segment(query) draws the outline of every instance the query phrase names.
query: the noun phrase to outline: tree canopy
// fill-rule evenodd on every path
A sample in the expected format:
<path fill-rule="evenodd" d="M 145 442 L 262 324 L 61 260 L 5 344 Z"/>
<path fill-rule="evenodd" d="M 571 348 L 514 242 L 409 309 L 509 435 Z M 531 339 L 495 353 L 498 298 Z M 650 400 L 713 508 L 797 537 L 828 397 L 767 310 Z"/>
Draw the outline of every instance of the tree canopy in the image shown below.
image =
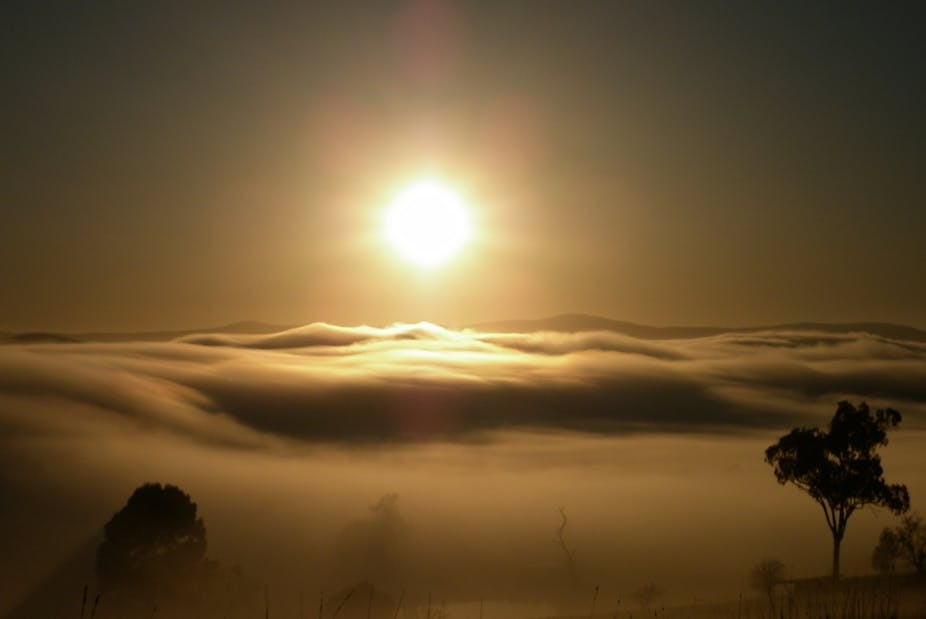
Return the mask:
<path fill-rule="evenodd" d="M 897 560 L 902 560 L 920 574 L 926 573 L 926 526 L 921 516 L 917 514 L 908 514 L 903 517 L 900 524 L 893 528 L 883 528 L 878 544 L 872 554 L 872 565 L 880 571 L 889 573 L 895 571 Z"/>
<path fill-rule="evenodd" d="M 161 584 L 189 576 L 191 572 L 203 564 L 206 548 L 206 530 L 202 518 L 197 516 L 197 505 L 177 486 L 146 483 L 135 490 L 124 507 L 114 515 L 104 528 L 104 538 L 97 550 L 96 569 L 101 590 L 132 588 L 154 582 Z"/>
<path fill-rule="evenodd" d="M 849 518 L 858 508 L 868 505 L 884 507 L 895 513 L 903 513 L 909 509 L 909 493 L 904 485 L 886 483 L 877 448 L 887 444 L 887 430 L 899 424 L 902 418 L 898 411 L 890 408 L 871 411 L 864 401 L 857 407 L 846 401 L 838 403 L 837 409 L 827 429 L 811 428 L 796 428 L 766 449 L 765 460 L 773 466 L 776 479 L 781 484 L 791 483 L 807 493 L 821 506 L 833 538 L 833 578 L 839 578 L 839 551 Z"/>
<path fill-rule="evenodd" d="M 774 614 L 774 599 L 776 587 L 786 579 L 786 567 L 780 560 L 774 559 L 764 559 L 755 565 L 750 572 L 750 583 L 752 587 L 764 595 L 768 601 L 771 613 Z"/>

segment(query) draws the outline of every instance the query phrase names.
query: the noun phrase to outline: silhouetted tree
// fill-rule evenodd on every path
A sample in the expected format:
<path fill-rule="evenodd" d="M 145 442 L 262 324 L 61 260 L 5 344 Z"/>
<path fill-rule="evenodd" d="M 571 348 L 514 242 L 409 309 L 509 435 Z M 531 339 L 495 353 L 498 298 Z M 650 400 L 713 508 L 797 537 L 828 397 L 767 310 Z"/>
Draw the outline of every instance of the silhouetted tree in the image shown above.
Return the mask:
<path fill-rule="evenodd" d="M 750 572 L 750 582 L 752 587 L 764 595 L 768 601 L 771 614 L 774 615 L 774 595 L 776 586 L 785 580 L 786 569 L 784 564 L 780 561 L 776 559 L 764 559 L 755 565 Z"/>
<path fill-rule="evenodd" d="M 565 539 L 565 531 L 568 521 L 565 508 L 561 506 L 559 510 L 561 521 L 555 532 L 555 537 L 553 541 L 561 550 L 571 579 L 575 579 L 575 559 L 576 549 L 569 546 Z"/>
<path fill-rule="evenodd" d="M 926 527 L 921 517 L 917 514 L 905 515 L 900 524 L 893 528 L 884 528 L 881 533 L 878 544 L 872 554 L 872 565 L 881 572 L 894 572 L 898 558 L 903 560 L 920 574 L 926 573 Z"/>
<path fill-rule="evenodd" d="M 892 528 L 886 528 L 881 531 L 878 543 L 872 553 L 871 562 L 873 568 L 883 574 L 893 574 L 896 570 L 896 565 L 900 555 L 900 549 L 897 537 Z"/>
<path fill-rule="evenodd" d="M 335 544 L 340 568 L 344 571 L 342 577 L 352 580 L 363 580 L 391 585 L 400 585 L 403 562 L 403 552 L 409 527 L 399 508 L 399 494 L 391 493 L 381 496 L 377 502 L 369 507 L 369 516 L 348 523 L 341 532 Z"/>
<path fill-rule="evenodd" d="M 197 574 L 203 566 L 206 547 L 206 531 L 202 518 L 197 516 L 197 507 L 190 497 L 176 486 L 146 483 L 135 490 L 124 507 L 104 526 L 104 538 L 97 550 L 96 569 L 100 587 L 103 591 L 135 588 L 153 583 L 162 584 L 181 581 Z"/>
<path fill-rule="evenodd" d="M 633 596 L 639 604 L 643 613 L 647 612 L 651 604 L 663 595 L 663 591 L 661 587 L 652 582 L 643 585 L 633 592 Z"/>
<path fill-rule="evenodd" d="M 833 539 L 832 575 L 835 580 L 839 577 L 840 546 L 849 518 L 860 506 L 871 505 L 885 507 L 895 513 L 903 513 L 909 509 L 909 493 L 904 485 L 889 485 L 884 481 L 880 457 L 876 452 L 878 447 L 887 444 L 887 429 L 899 425 L 902 415 L 894 409 L 879 409 L 872 414 L 865 402 L 856 407 L 847 401 L 839 403 L 827 430 L 816 428 L 796 428 L 766 449 L 765 460 L 773 467 L 776 478 L 780 484 L 791 483 L 806 492 L 821 505 Z"/>

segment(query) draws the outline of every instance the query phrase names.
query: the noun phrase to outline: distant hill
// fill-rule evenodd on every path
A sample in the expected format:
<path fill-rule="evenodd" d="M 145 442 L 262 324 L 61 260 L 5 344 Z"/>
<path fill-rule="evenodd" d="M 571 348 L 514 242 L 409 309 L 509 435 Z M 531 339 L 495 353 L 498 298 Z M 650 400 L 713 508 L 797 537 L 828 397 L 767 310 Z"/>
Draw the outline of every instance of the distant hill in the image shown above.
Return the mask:
<path fill-rule="evenodd" d="M 482 331 L 513 332 L 556 331 L 561 332 L 612 331 L 642 339 L 683 339 L 712 336 L 724 333 L 748 333 L 772 330 L 815 331 L 830 333 L 864 332 L 891 339 L 922 342 L 926 340 L 926 332 L 909 326 L 874 322 L 844 323 L 825 323 L 807 322 L 748 327 L 671 326 L 662 327 L 643 325 L 596 316 L 580 314 L 563 314 L 549 318 L 533 320 L 515 320 L 481 323 L 468 326 L 472 329 Z"/>
<path fill-rule="evenodd" d="M 478 331 L 522 333 L 540 331 L 573 332 L 594 331 L 611 331 L 642 339 L 684 339 L 713 336 L 725 333 L 750 333 L 775 330 L 812 331 L 839 334 L 861 332 L 896 340 L 926 342 L 926 331 L 909 326 L 878 322 L 834 323 L 807 322 L 745 327 L 687 326 L 652 326 L 591 315 L 573 313 L 535 320 L 510 320 L 480 323 L 465 326 Z M 195 334 L 272 334 L 293 328 L 297 325 L 278 325 L 252 321 L 243 321 L 222 326 L 200 329 L 142 332 L 97 332 L 66 334 L 44 332 L 0 333 L 0 344 L 147 341 L 166 341 Z"/>
<path fill-rule="evenodd" d="M 82 341 L 74 337 L 56 333 L 36 332 L 26 332 L 22 333 L 4 334 L 0 337 L 0 341 L 6 341 L 10 343 L 74 343 Z"/>
<path fill-rule="evenodd" d="M 193 329 L 169 331 L 139 332 L 109 333 L 89 333 L 77 334 L 75 337 L 91 341 L 166 341 L 193 334 L 211 334 L 215 333 L 244 334 L 262 334 L 273 333 L 293 328 L 293 325 L 277 325 L 252 321 L 241 321 L 222 326 L 200 329 Z"/>
<path fill-rule="evenodd" d="M 72 334 L 46 333 L 22 333 L 0 334 L 0 343 L 58 343 L 93 342 L 150 341 L 167 341 L 188 335 L 197 334 L 227 333 L 232 334 L 268 334 L 290 329 L 293 325 L 276 325 L 252 321 L 242 321 L 222 326 L 200 329 L 194 329 L 167 331 L 113 332 L 95 332 Z"/>

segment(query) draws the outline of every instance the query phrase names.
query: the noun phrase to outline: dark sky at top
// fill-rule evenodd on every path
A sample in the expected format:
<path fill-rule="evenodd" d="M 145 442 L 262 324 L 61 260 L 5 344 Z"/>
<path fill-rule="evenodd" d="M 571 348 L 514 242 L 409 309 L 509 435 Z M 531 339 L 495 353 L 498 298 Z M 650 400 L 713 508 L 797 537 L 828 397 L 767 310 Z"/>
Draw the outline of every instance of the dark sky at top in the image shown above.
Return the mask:
<path fill-rule="evenodd" d="M 426 319 L 451 324 L 579 311 L 648 323 L 750 324 L 805 320 L 880 320 L 926 326 L 926 18 L 916 3 L 775 3 L 760 7 L 741 3 L 507 2 L 416 2 L 253 3 L 211 2 L 3 2 L 0 21 L 0 329 L 134 329 L 203 326 L 245 319 L 290 323 L 324 320 L 344 323 Z M 465 193 L 478 221 L 478 238 L 454 263 L 425 277 L 399 262 L 379 241 L 379 214 L 395 190 L 424 172 L 435 172 Z"/>

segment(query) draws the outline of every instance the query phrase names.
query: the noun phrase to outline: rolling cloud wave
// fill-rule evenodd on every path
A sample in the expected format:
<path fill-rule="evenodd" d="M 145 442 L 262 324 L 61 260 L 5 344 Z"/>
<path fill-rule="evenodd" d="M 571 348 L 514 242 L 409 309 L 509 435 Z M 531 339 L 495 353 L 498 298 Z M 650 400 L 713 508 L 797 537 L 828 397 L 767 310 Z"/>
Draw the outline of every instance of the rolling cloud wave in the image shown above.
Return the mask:
<path fill-rule="evenodd" d="M 600 434 L 631 432 L 736 432 L 813 422 L 830 413 L 836 399 L 868 399 L 878 406 L 895 405 L 908 415 L 907 426 L 926 420 L 926 345 L 859 333 L 839 334 L 805 331 L 773 331 L 673 340 L 644 340 L 608 331 L 511 333 L 457 332 L 426 323 L 382 328 L 314 324 L 267 335 L 213 334 L 193 335 L 166 342 L 15 344 L 0 346 L 0 422 L 9 430 L 20 430 L 81 410 L 158 430 L 178 432 L 202 441 L 263 446 L 279 441 L 338 442 L 398 441 L 484 437 L 498 430 L 563 430 Z M 26 407 L 28 417 L 15 412 Z"/>

